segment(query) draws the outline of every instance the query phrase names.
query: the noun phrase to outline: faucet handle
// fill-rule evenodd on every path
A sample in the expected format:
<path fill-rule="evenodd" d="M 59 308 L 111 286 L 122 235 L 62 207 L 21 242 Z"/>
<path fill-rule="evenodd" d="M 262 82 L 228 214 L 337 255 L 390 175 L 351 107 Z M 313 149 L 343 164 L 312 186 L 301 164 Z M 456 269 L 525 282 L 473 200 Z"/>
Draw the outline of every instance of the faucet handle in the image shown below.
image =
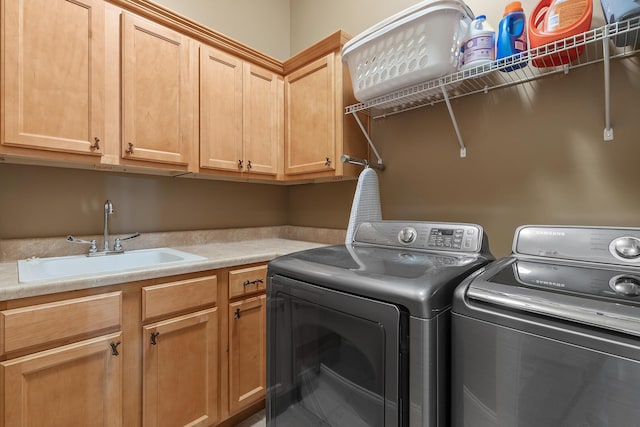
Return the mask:
<path fill-rule="evenodd" d="M 117 238 L 115 239 L 114 248 L 113 250 L 119 252 L 123 251 L 122 247 L 121 242 L 125 240 L 129 240 L 140 236 L 141 234 L 138 232 L 135 233 L 129 236 L 122 238 Z"/>
<path fill-rule="evenodd" d="M 96 241 L 97 240 L 93 239 L 89 241 L 81 239 L 78 239 L 70 235 L 68 235 L 65 240 L 72 243 L 77 243 L 90 244 L 89 253 L 96 253 L 97 251 L 97 246 Z"/>

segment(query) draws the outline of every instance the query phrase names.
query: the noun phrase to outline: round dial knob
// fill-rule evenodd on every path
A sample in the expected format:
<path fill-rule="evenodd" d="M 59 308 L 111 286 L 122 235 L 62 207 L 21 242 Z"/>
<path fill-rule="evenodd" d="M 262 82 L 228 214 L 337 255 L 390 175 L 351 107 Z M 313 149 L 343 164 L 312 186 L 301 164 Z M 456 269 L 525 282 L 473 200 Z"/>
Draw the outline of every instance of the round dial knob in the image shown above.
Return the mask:
<path fill-rule="evenodd" d="M 640 295 L 640 281 L 638 278 L 627 276 L 620 276 L 612 283 L 612 287 L 617 293 L 629 296 L 636 296 Z"/>
<path fill-rule="evenodd" d="M 404 227 L 398 234 L 398 238 L 401 243 L 405 244 L 409 244 L 415 241 L 417 234 L 416 230 L 412 227 Z"/>
<path fill-rule="evenodd" d="M 635 259 L 640 257 L 640 239 L 633 237 L 622 237 L 615 240 L 613 244 L 614 249 L 616 254 L 623 258 L 628 259 Z"/>

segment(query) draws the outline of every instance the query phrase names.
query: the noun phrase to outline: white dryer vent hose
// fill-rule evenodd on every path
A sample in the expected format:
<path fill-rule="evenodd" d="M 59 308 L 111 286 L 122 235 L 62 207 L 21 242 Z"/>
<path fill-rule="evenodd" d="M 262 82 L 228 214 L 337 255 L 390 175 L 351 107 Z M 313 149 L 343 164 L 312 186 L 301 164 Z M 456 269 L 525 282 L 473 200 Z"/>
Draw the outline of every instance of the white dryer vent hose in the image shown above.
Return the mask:
<path fill-rule="evenodd" d="M 363 222 L 382 220 L 380 197 L 378 179 L 377 173 L 372 168 L 366 167 L 359 176 L 354 196 L 346 235 L 345 244 L 352 245 L 354 235 L 358 225 Z"/>

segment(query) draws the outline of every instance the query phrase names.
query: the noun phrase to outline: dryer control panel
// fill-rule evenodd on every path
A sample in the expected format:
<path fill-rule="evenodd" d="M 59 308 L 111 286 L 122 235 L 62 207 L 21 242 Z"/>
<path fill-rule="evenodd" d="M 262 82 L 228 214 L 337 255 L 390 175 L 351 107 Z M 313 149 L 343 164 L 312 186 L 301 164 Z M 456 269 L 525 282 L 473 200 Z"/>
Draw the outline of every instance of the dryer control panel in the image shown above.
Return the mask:
<path fill-rule="evenodd" d="M 482 248 L 483 230 L 479 225 L 459 223 L 413 222 L 389 221 L 376 221 L 372 222 L 364 222 L 359 225 L 354 236 L 354 244 L 361 243 L 385 246 L 404 247 L 420 250 L 436 250 L 462 252 L 480 252 Z"/>

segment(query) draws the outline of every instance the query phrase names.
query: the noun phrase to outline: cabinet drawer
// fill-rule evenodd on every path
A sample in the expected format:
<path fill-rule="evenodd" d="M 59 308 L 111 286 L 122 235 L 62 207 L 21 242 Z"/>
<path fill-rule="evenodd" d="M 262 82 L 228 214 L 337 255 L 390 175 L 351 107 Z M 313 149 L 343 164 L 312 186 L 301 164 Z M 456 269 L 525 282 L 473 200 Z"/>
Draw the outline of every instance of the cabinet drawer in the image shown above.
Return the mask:
<path fill-rule="evenodd" d="M 83 338 L 110 330 L 119 330 L 122 322 L 122 292 L 118 291 L 101 295 L 78 298 L 56 302 L 0 311 L 0 328 L 2 339 L 0 343 L 0 354 L 7 353 L 35 346 L 39 346 L 76 337 Z"/>
<path fill-rule="evenodd" d="M 267 268 L 266 264 L 261 266 L 257 266 L 229 271 L 229 298 L 232 298 L 249 294 L 266 289 L 266 278 Z"/>
<path fill-rule="evenodd" d="M 142 290 L 142 321 L 163 316 L 186 311 L 192 309 L 215 304 L 217 296 L 217 277 L 214 275 L 205 277 L 185 280 L 181 281 L 145 287 Z"/>

